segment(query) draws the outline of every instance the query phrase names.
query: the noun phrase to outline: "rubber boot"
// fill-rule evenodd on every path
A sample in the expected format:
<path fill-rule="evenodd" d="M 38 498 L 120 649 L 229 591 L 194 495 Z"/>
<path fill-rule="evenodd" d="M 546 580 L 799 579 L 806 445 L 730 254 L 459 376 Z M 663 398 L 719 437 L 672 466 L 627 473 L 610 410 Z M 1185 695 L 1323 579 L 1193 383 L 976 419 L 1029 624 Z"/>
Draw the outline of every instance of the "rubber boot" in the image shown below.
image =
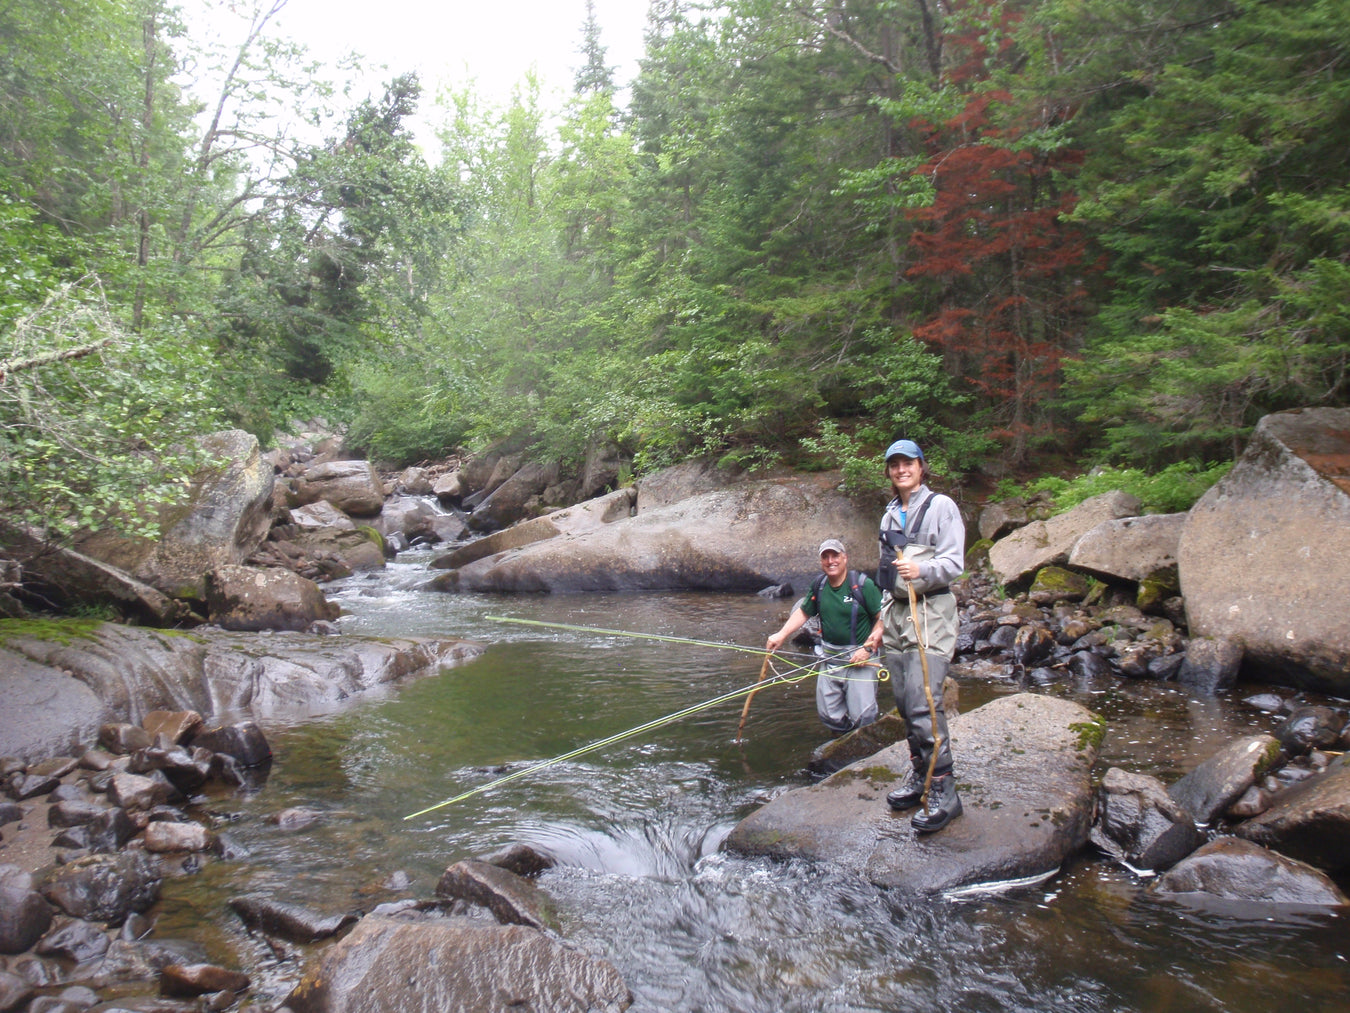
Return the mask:
<path fill-rule="evenodd" d="M 931 783 L 926 806 L 918 811 L 911 819 L 911 825 L 919 833 L 930 833 L 940 830 L 962 813 L 963 809 L 956 787 L 954 775 L 950 773 L 942 777 L 934 777 Z"/>
<path fill-rule="evenodd" d="M 887 794 L 886 802 L 892 810 L 899 811 L 908 809 L 918 805 L 923 794 L 924 776 L 919 769 L 919 765 L 916 761 L 911 770 L 899 787 Z"/>

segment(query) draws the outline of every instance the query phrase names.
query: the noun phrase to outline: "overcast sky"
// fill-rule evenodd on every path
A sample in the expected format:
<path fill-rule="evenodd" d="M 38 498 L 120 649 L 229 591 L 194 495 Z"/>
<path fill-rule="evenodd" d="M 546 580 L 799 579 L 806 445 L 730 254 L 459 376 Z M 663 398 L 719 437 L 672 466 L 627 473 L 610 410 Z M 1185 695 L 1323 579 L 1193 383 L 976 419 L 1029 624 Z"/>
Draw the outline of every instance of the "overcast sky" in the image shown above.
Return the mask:
<path fill-rule="evenodd" d="M 306 44 L 313 55 L 327 64 L 351 49 L 390 69 L 380 80 L 408 70 L 419 70 L 426 94 L 432 94 L 439 84 L 461 85 L 473 78 L 480 95 L 502 103 L 533 64 L 544 80 L 546 89 L 570 90 L 575 69 L 579 64 L 586 0 L 290 0 L 275 20 L 279 33 Z M 616 67 L 616 84 L 623 89 L 636 73 L 649 0 L 595 0 L 595 9 L 608 64 Z M 195 0 L 185 0 L 185 8 L 192 9 Z"/>

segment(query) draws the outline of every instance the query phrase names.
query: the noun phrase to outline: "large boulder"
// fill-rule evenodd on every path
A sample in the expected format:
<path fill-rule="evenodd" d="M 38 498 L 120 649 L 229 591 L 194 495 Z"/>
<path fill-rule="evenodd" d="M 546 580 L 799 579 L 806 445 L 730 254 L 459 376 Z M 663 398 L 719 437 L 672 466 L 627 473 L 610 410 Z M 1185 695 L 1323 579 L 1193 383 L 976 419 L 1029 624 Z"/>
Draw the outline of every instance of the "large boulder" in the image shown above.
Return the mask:
<path fill-rule="evenodd" d="M 328 502 L 342 512 L 353 517 L 373 517 L 381 511 L 386 497 L 386 490 L 373 465 L 365 460 L 334 460 L 316 464 L 308 468 L 296 481 L 290 507 L 301 506 L 321 500 Z"/>
<path fill-rule="evenodd" d="M 965 813 L 936 835 L 917 835 L 910 825 L 911 813 L 891 814 L 884 798 L 910 768 L 908 747 L 902 742 L 841 770 L 818 784 L 785 793 L 740 822 L 725 839 L 724 848 L 737 853 L 828 862 L 864 876 L 874 884 L 914 895 L 929 895 L 1048 876 L 1088 842 L 1093 805 L 1091 768 L 1103 730 L 1101 719 L 1079 704 L 1046 695 L 1014 694 L 994 701 L 949 721 L 958 787 Z"/>
<path fill-rule="evenodd" d="M 1071 548 L 1068 565 L 1076 570 L 1088 572 L 1108 580 L 1140 581 L 1170 571 L 1174 576 L 1177 565 L 1177 547 L 1187 514 L 1179 513 L 1130 517 L 1107 521 L 1089 530 Z"/>
<path fill-rule="evenodd" d="M 520 925 L 494 925 L 463 918 L 403 920 L 370 915 L 358 923 L 351 933 L 325 951 L 317 967 L 310 969 L 284 1003 L 294 1013 L 429 1013 L 444 1010 L 495 1010 L 518 1009 L 569 1011 L 624 1011 L 632 1002 L 631 994 L 612 964 L 589 956 L 540 931 Z"/>
<path fill-rule="evenodd" d="M 1244 669 L 1297 686 L 1350 697 L 1350 611 L 1344 604 L 1345 577 L 1350 571 L 1350 408 L 1318 408 L 1276 413 L 1261 419 L 1246 449 L 1229 474 L 1208 490 L 1190 511 L 1178 548 L 1180 578 L 1190 630 L 1196 636 L 1240 639 L 1245 646 Z"/>
<path fill-rule="evenodd" d="M 1070 510 L 1043 521 L 1033 521 L 994 543 L 989 550 L 989 562 L 994 576 L 1001 584 L 1008 585 L 1026 581 L 1043 567 L 1066 564 L 1077 542 L 1100 524 L 1137 515 L 1141 506 L 1137 498 L 1120 491 L 1112 491 L 1087 499 Z"/>
<path fill-rule="evenodd" d="M 1234 837 L 1220 837 L 1203 846 L 1160 878 L 1153 889 L 1160 894 L 1204 895 L 1230 901 L 1240 901 L 1262 905 L 1343 906 L 1350 901 L 1331 878 L 1311 866 Z"/>
<path fill-rule="evenodd" d="M 460 546 L 433 560 L 430 566 L 435 569 L 454 569 L 484 558 L 564 534 L 574 534 L 631 516 L 634 493 L 633 488 L 626 488 L 539 517 L 525 520 Z"/>
<path fill-rule="evenodd" d="M 329 502 L 321 500 L 296 507 L 290 511 L 290 523 L 300 530 L 309 531 L 330 528 L 349 530 L 357 528 L 355 521 Z"/>
<path fill-rule="evenodd" d="M 685 462 L 643 477 L 636 484 L 636 510 L 643 512 L 673 505 L 703 493 L 724 489 L 739 484 L 745 476 L 731 470 L 720 468 L 711 459 L 703 458 Z"/>
<path fill-rule="evenodd" d="M 706 492 L 574 533 L 566 538 L 550 538 L 478 560 L 436 578 L 432 586 L 446 591 L 547 591 L 558 592 L 657 590 L 758 590 L 769 585 L 789 583 L 803 589 L 819 571 L 815 548 L 827 537 L 840 537 L 850 551 L 850 566 L 869 571 L 876 564 L 876 527 L 882 505 L 860 505 L 836 490 L 838 475 L 823 474 L 744 482 L 735 487 Z"/>
<path fill-rule="evenodd" d="M 493 531 L 507 526 L 528 516 L 530 501 L 541 494 L 558 479 L 559 470 L 556 462 L 530 462 L 519 468 L 475 507 L 468 520 L 469 527 L 476 531 Z"/>
<path fill-rule="evenodd" d="M 288 570 L 237 566 L 221 566 L 207 574 L 206 601 L 210 620 L 227 630 L 305 630 L 316 621 L 336 619 L 342 612 L 338 605 L 329 602 L 316 583 Z"/>
<path fill-rule="evenodd" d="M 625 455 L 616 445 L 607 442 L 594 445 L 587 451 L 578 484 L 578 496 L 584 500 L 590 499 L 603 494 L 606 489 L 618 489 L 621 485 L 621 478 L 625 465 Z"/>
<path fill-rule="evenodd" d="M 289 541 L 302 553 L 314 559 L 327 561 L 336 567 L 329 577 L 350 575 L 354 571 L 382 569 L 386 562 L 385 542 L 382 535 L 369 525 L 350 528 L 325 527 L 299 530 Z"/>
<path fill-rule="evenodd" d="M 194 477 L 183 505 L 160 510 L 161 539 L 134 538 L 103 530 L 77 541 L 76 550 L 120 569 L 173 598 L 200 599 L 204 593 L 205 574 L 216 566 L 242 563 L 267 536 L 272 520 L 273 470 L 261 454 L 256 437 L 238 430 L 214 434 L 202 440 L 202 450 L 216 463 L 206 466 Z"/>
<path fill-rule="evenodd" d="M 1110 767 L 1103 777 L 1100 791 L 1098 820 L 1091 832 L 1091 840 L 1103 851 L 1134 869 L 1151 870 L 1168 868 L 1203 844 L 1206 837 L 1196 827 L 1191 813 L 1170 797 L 1164 785 L 1157 778 Z"/>
<path fill-rule="evenodd" d="M 1245 793 L 1279 759 L 1280 747 L 1276 739 L 1268 735 L 1258 734 L 1231 741 L 1169 788 L 1167 793 L 1200 823 L 1209 824 Z"/>
<path fill-rule="evenodd" d="M 115 566 L 67 547 L 45 543 L 26 530 L 0 521 L 0 539 L 10 550 L 23 555 L 26 560 L 25 582 L 31 587 L 37 587 L 50 600 L 87 603 L 100 602 L 111 604 L 122 615 L 152 626 L 173 626 L 192 617 L 191 609 L 183 602 L 173 598 Z"/>
<path fill-rule="evenodd" d="M 425 498 L 401 495 L 388 498 L 379 516 L 375 520 L 372 527 L 387 538 L 393 535 L 402 535 L 410 542 L 416 539 L 436 536 L 436 518 L 440 515 Z"/>

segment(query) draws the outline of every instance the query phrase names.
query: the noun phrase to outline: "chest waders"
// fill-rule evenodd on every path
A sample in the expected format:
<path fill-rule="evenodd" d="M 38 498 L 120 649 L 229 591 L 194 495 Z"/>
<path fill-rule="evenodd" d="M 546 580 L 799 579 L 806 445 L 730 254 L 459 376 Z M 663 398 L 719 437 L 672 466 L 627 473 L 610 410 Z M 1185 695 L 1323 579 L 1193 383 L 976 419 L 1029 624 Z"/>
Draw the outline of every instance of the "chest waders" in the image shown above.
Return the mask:
<path fill-rule="evenodd" d="M 888 806 L 897 811 L 922 803 L 922 809 L 910 822 L 916 831 L 926 833 L 940 830 L 963 811 L 956 789 L 946 732 L 945 716 L 933 692 L 928 653 L 931 646 L 927 621 L 931 605 L 939 608 L 939 616 L 953 606 L 942 598 L 952 593 L 946 588 L 930 590 L 921 595 L 910 580 L 904 580 L 910 614 L 898 623 L 888 616 L 887 632 L 896 634 L 902 649 L 893 662 L 888 653 L 887 668 L 891 668 L 898 704 L 910 730 L 911 757 L 914 768 L 900 787 L 887 795 Z M 926 541 L 919 533 L 919 524 L 935 496 L 930 495 L 914 514 L 914 524 L 905 526 L 917 536 L 912 540 L 904 530 L 884 529 L 880 535 L 884 549 L 881 572 L 890 571 L 893 583 L 898 578 L 897 563 L 930 552 L 931 535 Z M 950 650 L 934 655 L 940 662 L 938 677 L 945 680 Z M 913 654 L 917 652 L 922 696 L 913 682 Z M 938 636 L 945 644 L 953 634 L 940 622 Z M 893 593 L 888 609 L 900 603 Z M 887 559 L 884 548 L 892 548 L 894 557 Z M 912 544 L 915 551 L 906 557 L 905 550 Z M 940 759 L 944 768 L 940 773 L 936 769 Z M 923 763 L 922 754 L 928 753 L 927 763 Z M 901 677 L 905 686 L 902 700 Z"/>
<path fill-rule="evenodd" d="M 817 671 L 815 699 L 817 714 L 822 724 L 835 736 L 875 723 L 879 715 L 875 676 L 869 668 L 852 665 L 851 656 L 877 617 L 866 604 L 865 589 L 867 578 L 857 571 L 849 570 L 838 587 L 826 585 L 826 574 L 821 574 L 815 579 L 803 605 L 812 608 L 821 621 L 822 640 L 815 649 L 820 659 Z M 842 638 L 844 609 L 841 595 L 849 602 L 847 634 Z M 860 630 L 860 620 L 866 620 L 866 630 Z"/>

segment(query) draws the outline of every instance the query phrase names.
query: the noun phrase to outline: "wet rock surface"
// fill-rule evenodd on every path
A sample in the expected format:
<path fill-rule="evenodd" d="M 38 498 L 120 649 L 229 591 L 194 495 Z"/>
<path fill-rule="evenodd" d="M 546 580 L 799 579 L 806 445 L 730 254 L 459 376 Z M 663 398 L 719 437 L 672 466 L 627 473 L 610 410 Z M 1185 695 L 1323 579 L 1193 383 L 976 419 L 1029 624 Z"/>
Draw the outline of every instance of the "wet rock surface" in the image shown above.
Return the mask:
<path fill-rule="evenodd" d="M 1100 789 L 1097 820 L 1091 831 L 1091 841 L 1106 853 L 1134 868 L 1142 870 L 1166 869 L 1191 853 L 1205 841 L 1205 835 L 1197 829 L 1191 813 L 1171 798 L 1162 782 L 1156 778 L 1127 772 L 1113 767 L 1103 777 Z"/>
<path fill-rule="evenodd" d="M 1239 838 L 1224 837 L 1204 845 L 1159 879 L 1154 889 L 1157 893 L 1203 895 L 1214 899 L 1246 901 L 1261 905 L 1279 905 L 1342 906 L 1350 903 L 1350 899 L 1326 874 L 1311 866 Z"/>
<path fill-rule="evenodd" d="M 0 643 L 0 698 L 8 718 L 0 724 L 0 754 L 32 759 L 75 751 L 98 738 L 104 725 L 123 722 L 135 728 L 148 713 L 158 710 L 247 715 L 256 720 L 297 718 L 333 710 L 354 698 L 401 680 L 432 673 L 480 653 L 482 646 L 456 640 L 331 637 L 299 633 L 267 637 L 207 629 L 175 634 L 106 622 L 10 633 Z M 149 736 L 143 729 L 132 733 L 148 746 Z"/>
<path fill-rule="evenodd" d="M 723 847 L 740 854 L 825 861 L 856 871 L 873 883 L 909 894 L 933 894 L 1050 874 L 1087 842 L 1093 804 L 1090 774 L 1101 726 L 1099 719 L 1077 703 L 1031 694 L 1014 694 L 950 720 L 957 784 L 966 811 L 939 834 L 923 837 L 911 829 L 908 814 L 891 814 L 884 798 L 910 768 L 907 746 L 892 746 L 815 784 L 780 796 L 737 825 Z"/>
<path fill-rule="evenodd" d="M 369 916 L 329 951 L 286 1000 L 285 1007 L 296 1013 L 405 1013 L 409 1010 L 454 1009 L 474 1010 L 513 1009 L 620 1011 L 628 1009 L 633 997 L 611 964 L 571 950 L 549 935 L 521 925 L 496 925 L 465 918 L 433 918 L 403 919 Z"/>

